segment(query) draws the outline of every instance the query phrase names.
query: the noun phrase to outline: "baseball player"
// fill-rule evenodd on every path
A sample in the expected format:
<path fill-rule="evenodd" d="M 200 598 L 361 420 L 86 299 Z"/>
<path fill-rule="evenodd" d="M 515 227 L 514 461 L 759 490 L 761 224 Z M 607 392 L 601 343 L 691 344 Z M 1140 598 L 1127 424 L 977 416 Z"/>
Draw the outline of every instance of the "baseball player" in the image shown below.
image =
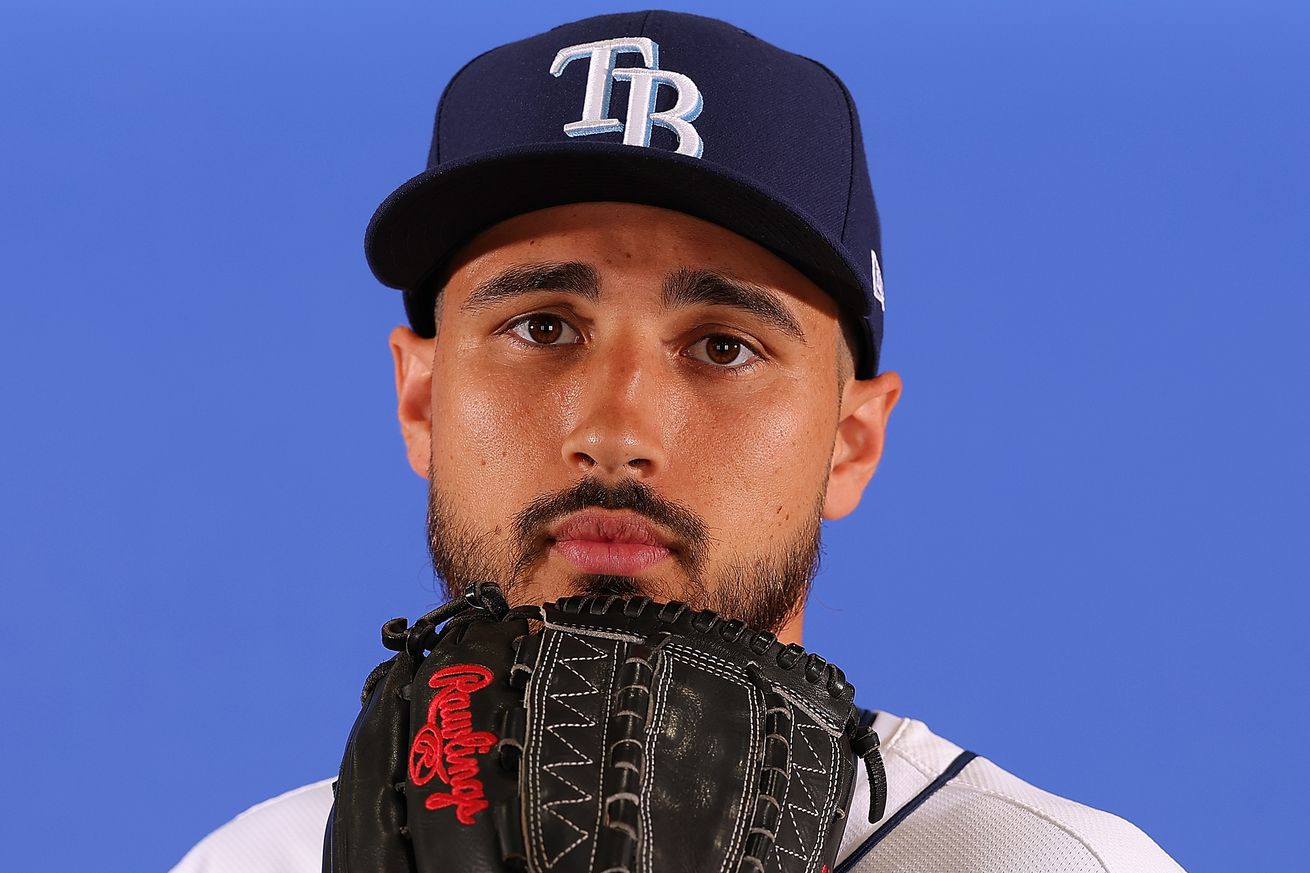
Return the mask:
<path fill-rule="evenodd" d="M 307 873 L 314 870 L 663 869 L 1118 873 L 1181 870 L 1147 835 L 1120 818 L 1041 791 L 911 719 L 879 710 L 869 688 L 855 701 L 840 669 L 801 649 L 805 600 L 817 565 L 821 521 L 851 514 L 877 466 L 901 379 L 878 366 L 885 307 L 879 225 L 855 107 L 841 80 L 820 64 L 782 50 L 724 22 L 676 12 L 638 12 L 588 18 L 481 54 L 458 72 L 439 100 L 427 169 L 389 195 L 367 228 L 366 255 L 377 278 L 402 292 L 409 325 L 392 330 L 399 418 L 411 466 L 430 483 L 429 535 L 433 564 L 452 601 L 415 624 L 389 622 L 382 635 L 396 655 L 371 675 L 340 773 L 253 807 L 200 842 L 175 869 L 181 873 Z M 550 800 L 563 783 L 578 796 Z M 603 718 L 583 712 L 593 696 Z"/>

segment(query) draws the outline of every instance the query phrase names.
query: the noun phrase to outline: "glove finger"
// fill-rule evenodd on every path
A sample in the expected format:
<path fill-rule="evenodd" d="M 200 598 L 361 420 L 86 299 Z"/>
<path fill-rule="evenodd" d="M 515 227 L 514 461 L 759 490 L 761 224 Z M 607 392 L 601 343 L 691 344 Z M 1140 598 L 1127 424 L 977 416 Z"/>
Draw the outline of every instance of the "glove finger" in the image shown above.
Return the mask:
<path fill-rule="evenodd" d="M 408 698 L 415 671 L 414 659 L 405 651 L 392 658 L 389 668 L 375 685 L 353 727 L 346 748 L 325 835 L 324 873 L 410 873 L 414 870 L 413 851 L 405 829 L 407 815 L 403 792 L 408 748 L 410 704 Z"/>
<path fill-rule="evenodd" d="M 459 870 L 502 870 L 519 838 L 517 760 L 497 749 L 507 737 L 507 716 L 522 709 L 522 691 L 512 686 L 509 679 L 520 641 L 529 631 L 526 619 L 491 620 L 479 616 L 444 633 L 415 675 L 411 715 L 413 731 L 408 762 L 407 802 L 414 851 L 429 870 L 429 859 L 459 859 Z"/>

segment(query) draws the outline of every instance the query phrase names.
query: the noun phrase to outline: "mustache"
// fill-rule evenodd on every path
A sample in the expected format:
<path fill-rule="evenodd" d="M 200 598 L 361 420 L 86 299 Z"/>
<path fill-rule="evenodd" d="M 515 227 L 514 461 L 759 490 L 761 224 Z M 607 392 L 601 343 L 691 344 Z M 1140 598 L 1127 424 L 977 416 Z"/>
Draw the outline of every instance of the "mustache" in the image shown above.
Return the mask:
<path fill-rule="evenodd" d="M 709 536 L 707 527 L 695 513 L 684 507 L 660 497 L 647 485 L 634 479 L 625 479 L 612 485 L 593 478 L 585 478 L 563 493 L 539 497 L 517 514 L 514 524 L 514 539 L 525 547 L 518 563 L 525 567 L 545 543 L 547 528 L 558 519 L 592 508 L 630 511 L 668 529 L 677 541 L 680 560 L 690 567 L 699 566 L 707 551 Z"/>

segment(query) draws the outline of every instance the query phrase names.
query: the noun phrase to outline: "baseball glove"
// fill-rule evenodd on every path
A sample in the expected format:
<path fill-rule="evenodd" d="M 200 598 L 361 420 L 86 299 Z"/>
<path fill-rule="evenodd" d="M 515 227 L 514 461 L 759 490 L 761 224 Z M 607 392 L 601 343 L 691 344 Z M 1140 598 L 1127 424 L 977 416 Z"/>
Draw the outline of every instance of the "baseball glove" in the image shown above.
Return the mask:
<path fill-rule="evenodd" d="M 869 769 L 872 821 L 882 817 L 886 786 L 876 733 L 856 719 L 853 688 L 835 665 L 737 621 L 675 603 L 608 596 L 569 597 L 547 605 L 509 609 L 499 588 L 482 583 L 412 625 L 398 618 L 383 626 L 383 644 L 398 654 L 371 672 L 362 691 L 362 710 L 348 739 L 325 836 L 324 873 L 393 873 L 500 870 L 617 873 L 686 871 L 819 873 L 833 867 L 853 792 L 857 758 Z"/>

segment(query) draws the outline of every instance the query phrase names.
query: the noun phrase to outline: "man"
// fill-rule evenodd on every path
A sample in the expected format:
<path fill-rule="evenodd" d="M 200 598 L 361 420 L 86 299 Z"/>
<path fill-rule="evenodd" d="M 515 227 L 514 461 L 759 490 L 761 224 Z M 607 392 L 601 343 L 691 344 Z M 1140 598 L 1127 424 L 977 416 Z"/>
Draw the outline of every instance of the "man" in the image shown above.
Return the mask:
<path fill-rule="evenodd" d="M 648 12 L 590 18 L 486 53 L 460 70 L 441 98 L 427 171 L 395 191 L 373 217 L 365 247 L 375 275 L 403 293 L 410 325 L 391 332 L 400 425 L 413 469 L 430 481 L 429 534 L 434 568 L 454 597 L 478 579 L 496 579 L 514 604 L 538 603 L 574 593 L 641 594 L 715 610 L 799 643 L 808 588 L 816 569 L 821 519 L 837 520 L 854 511 L 881 458 L 887 422 L 902 389 L 898 375 L 877 369 L 884 305 L 878 221 L 854 107 L 842 83 L 821 65 L 776 48 L 724 23 L 683 14 Z M 861 775 L 836 869 L 866 871 L 1177 871 L 1178 866 L 1141 831 L 1116 817 L 1040 791 L 931 732 L 921 723 L 880 711 L 872 716 L 887 766 L 886 814 L 868 824 L 869 786 Z M 204 840 L 177 870 L 309 871 L 319 869 L 330 779 L 253 808 Z"/>

